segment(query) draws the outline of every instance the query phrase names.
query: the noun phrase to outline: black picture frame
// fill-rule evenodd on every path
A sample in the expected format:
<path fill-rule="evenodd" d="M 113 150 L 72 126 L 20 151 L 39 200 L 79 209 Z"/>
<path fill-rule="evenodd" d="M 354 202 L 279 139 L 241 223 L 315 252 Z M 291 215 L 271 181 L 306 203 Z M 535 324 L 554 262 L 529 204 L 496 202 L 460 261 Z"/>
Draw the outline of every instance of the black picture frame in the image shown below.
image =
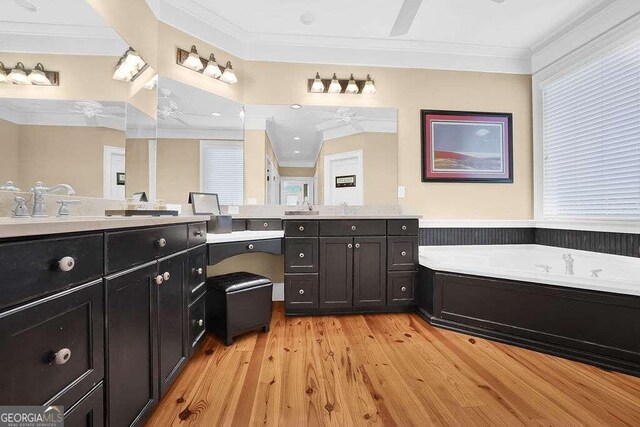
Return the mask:
<path fill-rule="evenodd" d="M 126 177 L 125 172 L 116 172 L 116 185 L 125 185 Z"/>
<path fill-rule="evenodd" d="M 422 182 L 434 182 L 461 183 L 465 182 L 486 183 L 514 183 L 513 166 L 513 114 L 500 112 L 459 111 L 451 110 L 440 110 L 420 109 L 421 137 L 421 172 Z M 464 177 L 450 176 L 434 176 L 430 174 L 430 157 L 432 148 L 429 133 L 429 120 L 431 116 L 454 116 L 467 118 L 495 118 L 506 122 L 506 141 L 503 141 L 506 147 L 507 159 L 504 166 L 506 166 L 506 176 L 496 177 L 468 176 Z M 471 171 L 468 175 L 474 175 Z"/>

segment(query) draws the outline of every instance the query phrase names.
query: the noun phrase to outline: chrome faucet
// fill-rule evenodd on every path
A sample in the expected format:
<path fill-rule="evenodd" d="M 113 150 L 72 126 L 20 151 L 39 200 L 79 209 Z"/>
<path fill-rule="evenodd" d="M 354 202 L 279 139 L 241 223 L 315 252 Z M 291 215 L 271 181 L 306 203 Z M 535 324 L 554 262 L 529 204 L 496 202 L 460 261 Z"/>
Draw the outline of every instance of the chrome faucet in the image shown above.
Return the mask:
<path fill-rule="evenodd" d="M 539 267 L 543 269 L 545 271 L 543 272 L 549 273 L 551 270 L 551 266 L 544 264 L 535 264 L 536 267 Z"/>
<path fill-rule="evenodd" d="M 565 262 L 565 274 L 568 275 L 574 275 L 574 268 L 573 268 L 575 260 L 572 258 L 571 254 L 567 253 L 562 255 L 562 258 Z"/>
<path fill-rule="evenodd" d="M 72 187 L 66 184 L 61 184 L 51 187 L 44 187 L 42 182 L 38 181 L 35 186 L 30 190 L 33 194 L 34 198 L 34 204 L 33 206 L 32 217 L 47 217 L 45 209 L 45 205 L 44 194 L 52 193 L 57 192 L 61 190 L 65 190 L 67 195 L 74 195 L 75 193 Z"/>

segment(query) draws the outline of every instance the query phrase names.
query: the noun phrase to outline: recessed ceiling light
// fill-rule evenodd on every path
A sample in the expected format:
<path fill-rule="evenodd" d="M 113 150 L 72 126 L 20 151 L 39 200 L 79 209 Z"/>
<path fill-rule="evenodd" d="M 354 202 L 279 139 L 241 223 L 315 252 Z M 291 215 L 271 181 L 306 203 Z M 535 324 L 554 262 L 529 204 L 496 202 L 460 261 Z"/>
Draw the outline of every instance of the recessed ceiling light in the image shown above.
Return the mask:
<path fill-rule="evenodd" d="M 215 117 L 220 117 L 221 115 L 221 113 L 217 112 L 212 112 L 211 115 Z"/>
<path fill-rule="evenodd" d="M 294 153 L 294 154 L 298 154 L 301 152 L 299 150 L 295 150 Z"/>
<path fill-rule="evenodd" d="M 301 138 L 296 136 L 297 137 L 292 138 L 297 141 L 301 139 Z"/>
<path fill-rule="evenodd" d="M 310 12 L 306 12 L 302 14 L 301 14 L 299 19 L 302 24 L 307 25 L 311 25 L 315 21 L 316 17 L 314 13 Z"/>
<path fill-rule="evenodd" d="M 293 109 L 300 109 L 301 107 L 301 105 L 297 104 L 292 104 L 290 107 Z"/>
<path fill-rule="evenodd" d="M 30 12 L 35 12 L 37 11 L 37 7 L 31 2 L 27 0 L 14 0 L 15 3 L 24 9 Z"/>

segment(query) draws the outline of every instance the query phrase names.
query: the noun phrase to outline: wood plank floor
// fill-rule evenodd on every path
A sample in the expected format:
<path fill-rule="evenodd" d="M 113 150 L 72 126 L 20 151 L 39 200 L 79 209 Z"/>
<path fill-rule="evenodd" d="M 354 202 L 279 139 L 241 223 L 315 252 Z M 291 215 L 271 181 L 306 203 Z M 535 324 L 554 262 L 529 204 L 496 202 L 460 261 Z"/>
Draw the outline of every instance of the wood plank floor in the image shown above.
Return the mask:
<path fill-rule="evenodd" d="M 149 419 L 147 426 L 231 426 L 260 425 L 303 426 L 332 425 L 449 425 L 468 426 L 477 425 L 640 426 L 640 378 L 606 371 L 584 364 L 429 326 L 415 314 L 396 314 L 285 318 L 283 304 L 277 304 L 274 308 L 270 334 L 252 333 L 237 339 L 233 346 L 227 348 L 216 338 L 209 336 Z"/>

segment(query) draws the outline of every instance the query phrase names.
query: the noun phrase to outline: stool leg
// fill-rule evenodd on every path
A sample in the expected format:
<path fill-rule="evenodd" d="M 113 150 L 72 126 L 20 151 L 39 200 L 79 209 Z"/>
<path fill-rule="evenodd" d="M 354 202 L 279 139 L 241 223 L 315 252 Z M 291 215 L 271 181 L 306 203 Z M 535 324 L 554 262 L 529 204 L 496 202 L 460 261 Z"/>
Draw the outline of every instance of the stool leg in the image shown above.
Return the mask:
<path fill-rule="evenodd" d="M 231 346 L 233 344 L 233 340 L 232 336 L 227 335 L 224 339 L 223 341 L 224 341 L 225 346 Z"/>
<path fill-rule="evenodd" d="M 264 328 L 262 328 L 264 333 L 268 333 L 270 330 L 270 324 L 267 324 L 262 327 Z"/>

